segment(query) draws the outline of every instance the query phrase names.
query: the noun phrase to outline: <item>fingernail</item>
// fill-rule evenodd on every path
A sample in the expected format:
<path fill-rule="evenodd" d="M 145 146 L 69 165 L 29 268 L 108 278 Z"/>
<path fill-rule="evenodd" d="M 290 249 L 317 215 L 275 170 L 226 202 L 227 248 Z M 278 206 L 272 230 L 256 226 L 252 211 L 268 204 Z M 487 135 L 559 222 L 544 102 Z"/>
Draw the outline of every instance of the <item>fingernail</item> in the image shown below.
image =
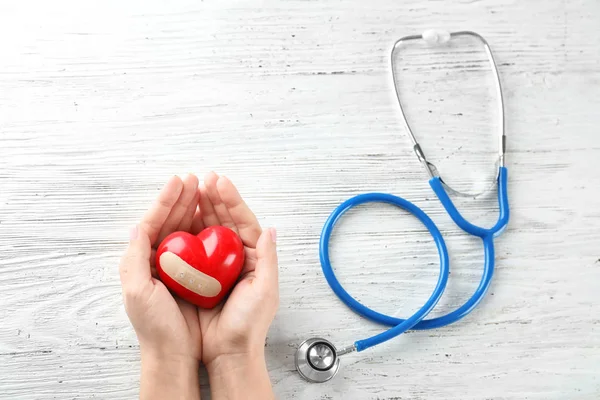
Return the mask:
<path fill-rule="evenodd" d="M 134 240 L 137 239 L 138 235 L 138 227 L 137 225 L 133 227 L 132 227 L 130 231 L 130 240 Z"/>
<path fill-rule="evenodd" d="M 271 239 L 273 243 L 276 243 L 277 239 L 277 233 L 275 228 L 270 228 L 270 233 Z"/>

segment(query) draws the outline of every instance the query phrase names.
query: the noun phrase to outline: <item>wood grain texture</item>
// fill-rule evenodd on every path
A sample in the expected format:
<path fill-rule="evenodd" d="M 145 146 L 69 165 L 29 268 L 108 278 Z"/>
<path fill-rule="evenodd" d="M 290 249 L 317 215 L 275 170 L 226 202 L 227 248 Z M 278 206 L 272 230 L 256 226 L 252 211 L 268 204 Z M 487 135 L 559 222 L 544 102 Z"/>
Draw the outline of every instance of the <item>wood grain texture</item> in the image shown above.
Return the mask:
<path fill-rule="evenodd" d="M 347 1 L 107 1 L 90 4 L 73 0 L 1 2 L 0 7 L 0 227 L 0 399 L 131 399 L 137 395 L 139 364 L 138 344 L 121 305 L 117 261 L 125 246 L 128 227 L 138 220 L 169 175 L 215 170 L 232 178 L 264 225 L 278 227 L 282 305 L 268 337 L 268 363 L 277 396 L 284 399 L 598 399 L 600 395 L 600 323 L 598 285 L 600 281 L 600 180 L 599 175 L 600 7 L 598 1 Z M 430 214 L 445 235 L 451 254 L 452 276 L 435 316 L 451 310 L 469 297 L 482 274 L 481 243 L 460 233 L 437 202 L 404 134 L 391 81 L 388 54 L 395 39 L 432 27 L 475 30 L 490 40 L 505 87 L 511 224 L 497 243 L 497 271 L 489 295 L 473 314 L 453 326 L 433 331 L 411 333 L 366 352 L 346 357 L 337 379 L 325 385 L 308 385 L 295 372 L 292 356 L 301 339 L 322 334 L 341 346 L 385 329 L 355 316 L 332 294 L 322 276 L 318 260 L 318 233 L 332 208 L 351 195 L 367 191 L 391 192 L 411 200 Z M 495 102 L 482 52 L 466 43 L 455 51 L 408 48 L 401 60 L 403 99 L 425 151 L 452 184 L 463 190 L 479 190 L 493 179 Z M 405 317 L 427 298 L 436 280 L 437 260 L 433 243 L 419 223 L 390 206 L 370 206 L 351 212 L 340 224 L 333 242 L 333 263 L 344 286 L 361 301 L 383 312 Z M 482 199 L 457 201 L 467 218 L 488 225 L 497 218 L 494 195 Z"/>

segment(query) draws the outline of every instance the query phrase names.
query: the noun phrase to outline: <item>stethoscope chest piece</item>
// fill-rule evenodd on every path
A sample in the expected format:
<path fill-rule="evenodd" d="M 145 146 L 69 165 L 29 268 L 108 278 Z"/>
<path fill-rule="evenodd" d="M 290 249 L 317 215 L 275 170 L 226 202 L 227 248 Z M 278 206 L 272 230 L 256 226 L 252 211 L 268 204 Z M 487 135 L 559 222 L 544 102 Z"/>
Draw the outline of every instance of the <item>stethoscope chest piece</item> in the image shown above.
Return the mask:
<path fill-rule="evenodd" d="M 295 356 L 295 364 L 299 373 L 305 380 L 315 383 L 322 383 L 327 381 L 334 377 L 339 369 L 340 361 L 335 346 L 330 342 L 321 338 L 311 338 L 304 341 L 297 350 Z"/>

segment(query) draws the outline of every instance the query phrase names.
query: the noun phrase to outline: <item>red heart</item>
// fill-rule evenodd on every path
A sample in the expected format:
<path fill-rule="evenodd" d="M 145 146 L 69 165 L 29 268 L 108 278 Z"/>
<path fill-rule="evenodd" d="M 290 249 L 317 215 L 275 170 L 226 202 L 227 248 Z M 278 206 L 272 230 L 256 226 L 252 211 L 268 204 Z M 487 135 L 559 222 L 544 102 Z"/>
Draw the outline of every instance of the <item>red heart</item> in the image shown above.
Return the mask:
<path fill-rule="evenodd" d="M 222 226 L 212 226 L 205 229 L 196 236 L 186 232 L 175 232 L 166 237 L 158 247 L 156 255 L 156 266 L 160 280 L 173 292 L 181 298 L 202 308 L 212 308 L 219 304 L 238 279 L 244 263 L 244 247 L 238 235 L 230 229 Z"/>

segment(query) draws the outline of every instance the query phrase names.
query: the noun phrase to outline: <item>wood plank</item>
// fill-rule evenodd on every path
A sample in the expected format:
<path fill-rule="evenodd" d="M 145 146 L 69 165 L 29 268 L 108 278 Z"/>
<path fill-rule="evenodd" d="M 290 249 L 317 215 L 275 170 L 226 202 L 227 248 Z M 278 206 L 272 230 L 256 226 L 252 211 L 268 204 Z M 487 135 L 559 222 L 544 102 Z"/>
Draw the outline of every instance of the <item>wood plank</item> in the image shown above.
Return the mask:
<path fill-rule="evenodd" d="M 534 2 L 470 1 L 449 2 L 339 1 L 204 2 L 188 1 L 130 3 L 112 0 L 92 5 L 70 0 L 53 2 L 27 1 L 0 4 L 0 135 L 0 399 L 131 399 L 137 395 L 139 364 L 137 341 L 122 308 L 117 263 L 126 243 L 128 227 L 138 220 L 169 175 L 215 170 L 232 178 L 264 226 L 277 226 L 279 236 L 281 307 L 267 339 L 268 366 L 279 399 L 597 399 L 600 395 L 600 324 L 597 289 L 600 278 L 599 113 L 600 6 L 592 0 Z M 469 297 L 481 276 L 482 250 L 479 241 L 461 234 L 433 195 L 402 126 L 390 76 L 389 51 L 396 38 L 433 27 L 476 30 L 488 39 L 496 56 L 505 91 L 511 223 L 497 243 L 497 272 L 488 296 L 473 314 L 455 325 L 433 331 L 409 333 L 379 347 L 345 358 L 338 378 L 324 385 L 307 385 L 296 374 L 292 357 L 300 340 L 322 334 L 341 346 L 385 329 L 355 316 L 333 295 L 322 276 L 318 259 L 319 230 L 333 207 L 350 196 L 367 191 L 389 192 L 407 198 L 428 212 L 445 235 L 450 251 L 452 273 L 446 294 L 433 315 L 451 311 Z M 481 49 L 466 44 L 464 48 L 408 48 L 401 57 L 402 91 L 415 132 L 428 155 L 452 185 L 469 192 L 485 188 L 495 176 L 495 100 Z M 437 258 L 433 243 L 419 223 L 394 207 L 373 205 L 349 213 L 337 228 L 331 256 L 342 284 L 359 300 L 380 311 L 404 317 L 424 303 L 437 279 Z M 496 201 L 493 196 L 456 200 L 466 217 L 485 226 L 496 221 Z M 209 398 L 203 374 L 204 398 Z"/>

